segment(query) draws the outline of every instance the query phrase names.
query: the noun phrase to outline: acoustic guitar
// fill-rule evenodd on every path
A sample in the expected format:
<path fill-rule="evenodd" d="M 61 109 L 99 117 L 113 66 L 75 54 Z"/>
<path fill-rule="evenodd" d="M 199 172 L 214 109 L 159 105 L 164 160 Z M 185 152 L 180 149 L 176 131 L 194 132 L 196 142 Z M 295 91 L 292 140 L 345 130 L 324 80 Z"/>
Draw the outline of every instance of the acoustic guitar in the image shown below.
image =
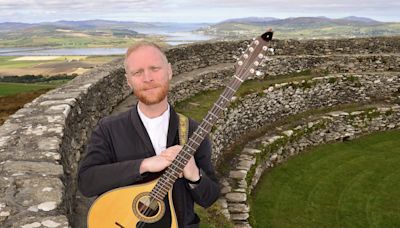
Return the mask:
<path fill-rule="evenodd" d="M 258 66 L 265 62 L 266 58 L 266 52 L 273 50 L 267 46 L 273 35 L 271 30 L 254 39 L 235 64 L 235 73 L 223 92 L 179 153 L 171 164 L 159 178 L 147 183 L 118 188 L 105 193 L 98 197 L 91 207 L 88 214 L 87 223 L 89 228 L 116 228 L 167 227 L 178 227 L 176 216 L 172 199 L 172 187 L 174 183 L 179 176 L 190 159 L 194 154 L 200 144 L 211 130 L 222 112 L 227 106 L 242 83 L 249 75 L 255 74 Z"/>

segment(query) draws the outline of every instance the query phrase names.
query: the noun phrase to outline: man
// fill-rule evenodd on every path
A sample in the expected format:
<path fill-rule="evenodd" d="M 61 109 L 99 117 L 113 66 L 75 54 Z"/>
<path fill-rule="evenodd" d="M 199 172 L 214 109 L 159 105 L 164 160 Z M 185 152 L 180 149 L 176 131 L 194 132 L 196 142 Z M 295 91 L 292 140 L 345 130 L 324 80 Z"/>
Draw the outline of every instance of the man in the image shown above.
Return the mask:
<path fill-rule="evenodd" d="M 178 117 L 172 106 L 168 104 L 167 95 L 172 74 L 171 66 L 168 62 L 166 57 L 159 47 L 152 43 L 143 42 L 134 45 L 127 50 L 125 61 L 125 67 L 127 83 L 134 92 L 138 99 L 138 104 L 129 111 L 115 116 L 101 119 L 93 132 L 89 143 L 86 157 L 82 160 L 78 175 L 78 186 L 83 195 L 90 197 L 99 195 L 107 191 L 120 187 L 149 181 L 160 176 L 165 169 L 169 166 L 181 149 L 179 145 L 178 122 Z M 199 219 L 193 210 L 194 202 L 204 207 L 212 205 L 217 199 L 219 195 L 219 188 L 211 160 L 211 145 L 209 139 L 204 139 L 194 156 L 185 167 L 181 176 L 174 184 L 172 195 L 179 227 L 198 227 Z M 189 120 L 189 134 L 193 133 L 197 126 L 194 120 Z"/>

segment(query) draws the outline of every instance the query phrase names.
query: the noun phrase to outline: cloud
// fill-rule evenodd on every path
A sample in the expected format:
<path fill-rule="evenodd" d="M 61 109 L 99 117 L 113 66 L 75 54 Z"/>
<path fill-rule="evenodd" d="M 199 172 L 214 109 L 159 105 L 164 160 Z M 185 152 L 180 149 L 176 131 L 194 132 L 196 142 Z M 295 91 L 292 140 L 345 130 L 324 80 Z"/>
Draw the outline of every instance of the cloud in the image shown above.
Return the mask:
<path fill-rule="evenodd" d="M 305 0 L 301 1 L 295 0 L 217 0 L 194 0 L 190 1 L 184 0 L 99 0 L 86 1 L 78 0 L 17 0 L 1 0 L 0 9 L 0 22 L 5 21 L 14 21 L 37 22 L 41 21 L 70 20 L 101 19 L 140 21 L 218 21 L 230 18 L 235 18 L 252 16 L 275 17 L 314 16 L 323 16 L 338 17 L 351 15 L 387 18 L 391 17 L 399 21 L 400 3 L 396 0 L 387 0 L 384 4 L 375 0 L 355 0 L 351 1 L 347 0 Z"/>

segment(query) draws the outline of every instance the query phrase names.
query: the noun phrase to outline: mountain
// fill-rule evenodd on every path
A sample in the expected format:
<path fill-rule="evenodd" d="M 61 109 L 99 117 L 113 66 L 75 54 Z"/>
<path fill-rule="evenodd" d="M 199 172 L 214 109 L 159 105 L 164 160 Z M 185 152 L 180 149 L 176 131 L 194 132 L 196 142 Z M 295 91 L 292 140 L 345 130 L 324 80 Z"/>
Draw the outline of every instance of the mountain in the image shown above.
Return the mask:
<path fill-rule="evenodd" d="M 26 23 L 10 22 L 3 22 L 5 23 L 0 23 L 0 32 L 2 31 L 6 31 L 18 29 L 22 29 L 31 27 L 33 25 Z"/>
<path fill-rule="evenodd" d="M 371 23 L 380 23 L 380 22 L 369 18 L 363 17 L 350 16 L 346 17 L 342 18 L 342 19 L 354 21 L 360 22 Z"/>
<path fill-rule="evenodd" d="M 211 24 L 203 23 L 175 23 L 153 22 L 120 21 L 100 20 L 70 21 L 62 20 L 57 22 L 25 23 L 20 23 L 10 22 L 0 23 L 0 47 L 41 47 L 46 46 L 67 48 L 104 47 L 125 47 L 132 43 L 145 37 L 151 40 L 163 42 L 165 36 L 167 36 L 172 33 L 183 32 L 188 32 Z"/>
<path fill-rule="evenodd" d="M 219 23 L 263 23 L 271 21 L 278 20 L 278 18 L 270 17 L 248 17 L 244 18 L 236 18 L 225 20 Z"/>

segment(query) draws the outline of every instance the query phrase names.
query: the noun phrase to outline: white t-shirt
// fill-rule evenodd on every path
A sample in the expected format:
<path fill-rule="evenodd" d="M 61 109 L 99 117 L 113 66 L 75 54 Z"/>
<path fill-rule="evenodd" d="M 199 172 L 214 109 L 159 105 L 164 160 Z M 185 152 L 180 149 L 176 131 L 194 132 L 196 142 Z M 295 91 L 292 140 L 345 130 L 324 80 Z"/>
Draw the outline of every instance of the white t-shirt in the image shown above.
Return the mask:
<path fill-rule="evenodd" d="M 137 106 L 138 112 L 141 119 L 146 129 L 148 134 L 150 137 L 151 142 L 156 153 L 158 155 L 163 151 L 166 149 L 168 131 L 170 114 L 170 107 L 168 103 L 168 107 L 166 111 L 160 116 L 153 118 L 148 118 L 140 109 L 138 104 Z"/>

